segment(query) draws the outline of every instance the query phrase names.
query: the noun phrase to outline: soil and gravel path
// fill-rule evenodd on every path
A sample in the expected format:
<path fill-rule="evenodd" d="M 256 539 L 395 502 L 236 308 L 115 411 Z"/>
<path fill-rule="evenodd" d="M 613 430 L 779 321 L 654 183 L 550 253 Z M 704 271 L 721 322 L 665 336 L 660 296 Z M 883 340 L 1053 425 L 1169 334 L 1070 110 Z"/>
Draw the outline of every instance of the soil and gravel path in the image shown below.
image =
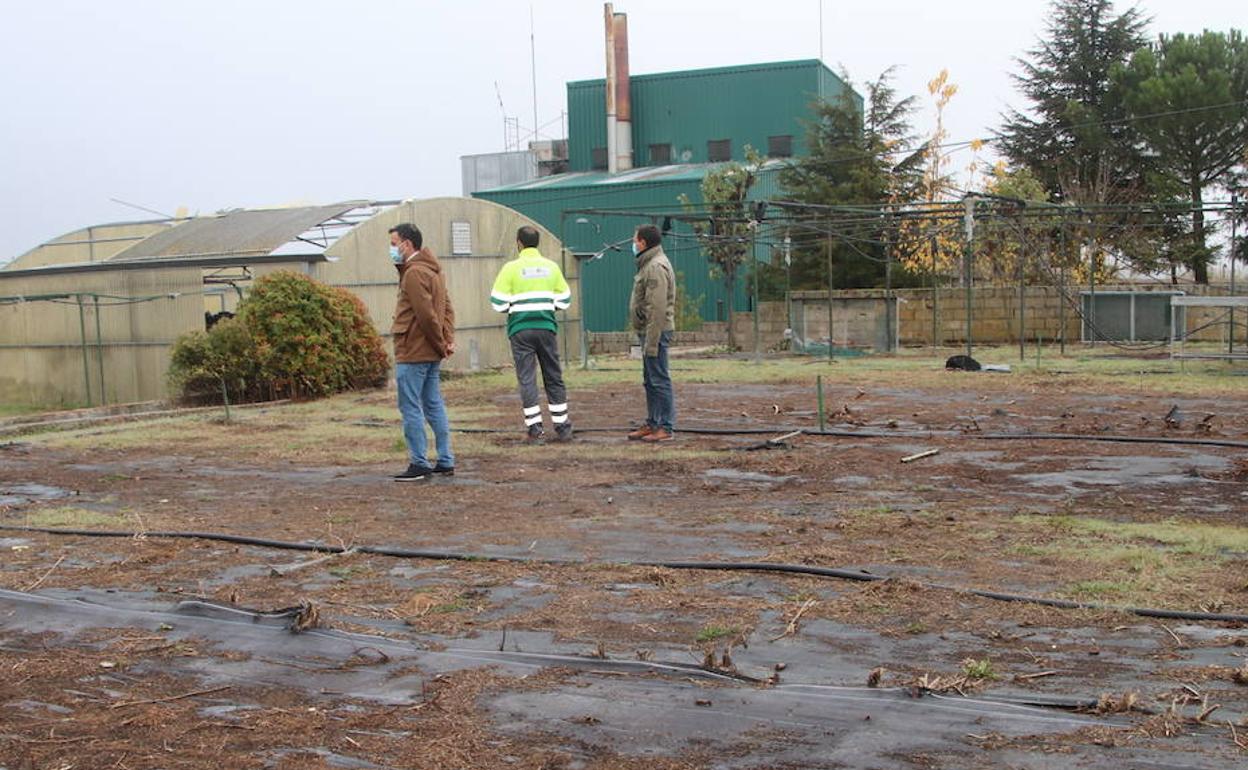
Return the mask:
<path fill-rule="evenodd" d="M 753 450 L 766 436 L 688 435 L 660 448 L 630 444 L 617 432 L 583 432 L 572 445 L 525 446 L 516 433 L 458 434 L 456 476 L 410 486 L 389 481 L 403 457 L 389 393 L 353 394 L 323 402 L 238 410 L 229 424 L 208 413 L 0 440 L 0 524 L 93 530 L 217 532 L 294 542 L 458 552 L 465 560 L 409 559 L 351 551 L 335 556 L 197 539 L 109 538 L 0 530 L 0 768 L 418 767 L 677 768 L 726 767 L 1229 767 L 1247 760 L 1248 630 L 1234 624 L 1155 620 L 1108 609 L 1068 610 L 975 597 L 957 589 L 984 589 L 1097 604 L 1248 614 L 1248 452 L 1224 446 L 981 439 L 985 433 L 1050 433 L 1248 441 L 1248 395 L 1208 397 L 1098 391 L 1060 383 L 1013 389 L 988 377 L 951 375 L 947 381 L 833 386 L 829 391 L 830 428 L 884 433 L 883 437 L 792 437 L 780 448 Z M 681 382 L 681 423 L 718 429 L 817 427 L 809 382 Z M 578 427 L 625 427 L 639 410 L 640 387 L 623 378 L 575 390 Z M 511 389 L 453 380 L 446 390 L 462 426 L 513 429 Z M 867 583 L 770 572 L 685 570 L 636 565 L 636 561 L 782 562 L 865 571 L 891 579 Z"/>

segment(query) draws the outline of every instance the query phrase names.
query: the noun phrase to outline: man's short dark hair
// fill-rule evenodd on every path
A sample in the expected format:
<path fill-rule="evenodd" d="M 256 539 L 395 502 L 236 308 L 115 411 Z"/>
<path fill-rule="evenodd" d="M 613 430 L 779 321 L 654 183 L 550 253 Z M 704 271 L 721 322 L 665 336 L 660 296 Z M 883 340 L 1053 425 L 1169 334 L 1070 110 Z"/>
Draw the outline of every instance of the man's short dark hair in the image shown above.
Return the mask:
<path fill-rule="evenodd" d="M 400 240 L 406 240 L 410 242 L 415 249 L 419 250 L 423 245 L 423 237 L 419 229 L 409 223 L 401 223 L 388 230 L 389 233 L 396 234 Z"/>
<path fill-rule="evenodd" d="M 637 227 L 636 234 L 645 243 L 647 248 L 652 248 L 661 244 L 661 234 L 659 228 L 652 224 L 645 224 Z"/>
<path fill-rule="evenodd" d="M 536 228 L 527 225 L 519 228 L 516 235 L 518 241 L 524 248 L 533 248 L 537 247 L 540 241 L 540 234 Z"/>

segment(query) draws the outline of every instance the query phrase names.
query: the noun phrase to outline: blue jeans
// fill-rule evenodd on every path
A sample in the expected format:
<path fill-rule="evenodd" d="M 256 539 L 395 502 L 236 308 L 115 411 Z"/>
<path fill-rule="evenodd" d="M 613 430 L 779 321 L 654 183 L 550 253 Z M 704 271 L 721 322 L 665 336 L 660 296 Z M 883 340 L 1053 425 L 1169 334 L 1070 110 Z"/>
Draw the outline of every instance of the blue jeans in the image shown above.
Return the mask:
<path fill-rule="evenodd" d="M 674 395 L 669 369 L 668 352 L 673 332 L 663 331 L 660 337 L 657 356 L 651 357 L 643 354 L 643 377 L 647 406 L 647 425 L 653 428 L 663 428 L 669 431 L 674 429 L 675 412 Z"/>
<path fill-rule="evenodd" d="M 423 363 L 398 363 L 396 369 L 396 379 L 399 409 L 402 415 L 404 436 L 409 450 L 411 464 L 426 467 L 431 465 L 426 458 L 427 441 L 425 427 L 426 420 L 433 430 L 438 453 L 437 465 L 441 467 L 454 467 L 454 457 L 451 448 L 449 422 L 444 402 L 440 390 L 440 362 Z"/>

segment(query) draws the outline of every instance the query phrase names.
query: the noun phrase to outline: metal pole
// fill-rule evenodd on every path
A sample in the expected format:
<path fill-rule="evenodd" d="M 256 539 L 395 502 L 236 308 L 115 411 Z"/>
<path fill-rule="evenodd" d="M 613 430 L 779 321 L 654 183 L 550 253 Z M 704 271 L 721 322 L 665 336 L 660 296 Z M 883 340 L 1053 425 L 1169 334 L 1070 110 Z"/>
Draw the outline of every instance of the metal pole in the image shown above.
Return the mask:
<path fill-rule="evenodd" d="M 1096 248 L 1092 247 L 1089 254 L 1089 268 L 1090 292 L 1086 323 L 1089 330 L 1089 335 L 1091 343 L 1095 346 L 1099 336 L 1095 322 L 1096 275 Z"/>
<path fill-rule="evenodd" d="M 825 429 L 825 417 L 824 396 L 822 380 L 822 375 L 817 375 L 817 403 L 819 426 L 821 434 Z"/>
<path fill-rule="evenodd" d="M 793 329 L 793 321 L 791 295 L 792 290 L 791 285 L 791 239 L 787 229 L 783 243 L 785 267 L 786 267 L 786 327 L 792 335 Z"/>
<path fill-rule="evenodd" d="M 1063 217 L 1060 233 L 1060 254 L 1061 264 L 1059 272 L 1060 277 L 1059 296 L 1059 314 L 1060 356 L 1065 357 L 1066 350 L 1067 300 L 1067 278 L 1068 238 L 1065 217 Z"/>
<path fill-rule="evenodd" d="M 530 32 L 531 54 L 531 67 L 533 110 L 533 141 L 538 141 L 538 129 L 539 125 L 538 118 L 536 65 L 535 42 L 534 19 L 534 12 L 532 2 L 530 5 Z"/>
<path fill-rule="evenodd" d="M 101 324 L 99 300 L 98 295 L 92 295 L 95 315 L 97 358 L 98 359 L 100 404 L 105 406 L 107 402 L 106 394 L 104 370 L 104 356 L 102 344 Z"/>
<path fill-rule="evenodd" d="M 938 294 L 937 240 L 935 236 L 931 236 L 929 242 L 932 270 L 932 344 L 934 351 L 939 345 Z"/>
<path fill-rule="evenodd" d="M 1230 248 L 1230 284 L 1229 293 L 1231 297 L 1236 295 L 1236 258 L 1238 211 L 1238 192 L 1233 192 L 1231 198 L 1231 223 Z M 1234 354 L 1235 311 L 1233 304 L 1230 308 L 1230 320 L 1228 340 L 1228 354 Z"/>
<path fill-rule="evenodd" d="M 966 355 L 971 358 L 973 349 L 972 330 L 973 318 L 972 273 L 974 227 L 974 212 L 976 200 L 975 195 L 968 195 L 965 202 L 964 235 L 964 272 L 966 327 Z"/>
<path fill-rule="evenodd" d="M 827 276 L 828 296 L 827 300 L 828 318 L 828 345 L 827 356 L 829 361 L 833 360 L 833 288 L 834 281 L 833 274 L 833 255 L 831 220 L 829 219 L 827 237 Z"/>
<path fill-rule="evenodd" d="M 88 407 L 92 405 L 91 394 L 89 365 L 86 336 L 85 315 L 82 294 L 75 295 L 78 307 L 80 326 L 80 334 L 83 365 L 84 383 L 86 391 L 86 399 Z"/>
<path fill-rule="evenodd" d="M 886 273 L 885 278 L 885 314 L 886 336 L 886 352 L 893 353 L 893 344 L 891 298 L 891 285 L 892 255 L 894 246 L 892 224 L 892 217 L 890 212 L 886 233 L 885 242 Z"/>
<path fill-rule="evenodd" d="M 1025 250 L 1020 249 L 1019 260 L 1019 283 L 1018 287 L 1019 297 L 1019 338 L 1020 362 L 1026 362 L 1025 339 L 1025 311 L 1026 307 L 1025 282 L 1025 271 L 1024 266 Z"/>
<path fill-rule="evenodd" d="M 750 246 L 751 252 L 751 267 L 753 275 L 753 311 L 754 361 L 756 365 L 761 363 L 762 358 L 760 332 L 760 309 L 759 272 L 756 248 L 757 222 L 751 232 Z"/>

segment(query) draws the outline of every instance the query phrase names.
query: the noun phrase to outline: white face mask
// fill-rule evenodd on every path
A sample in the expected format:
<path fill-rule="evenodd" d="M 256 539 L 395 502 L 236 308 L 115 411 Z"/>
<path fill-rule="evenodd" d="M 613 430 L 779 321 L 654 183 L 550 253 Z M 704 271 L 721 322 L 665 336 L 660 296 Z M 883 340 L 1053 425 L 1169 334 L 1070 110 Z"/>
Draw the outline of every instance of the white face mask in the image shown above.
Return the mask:
<path fill-rule="evenodd" d="M 392 244 L 389 248 L 390 257 L 395 264 L 402 264 L 404 260 L 397 246 Z"/>
<path fill-rule="evenodd" d="M 632 247 L 632 251 L 634 255 L 638 255 L 640 252 L 637 242 L 634 240 L 631 245 Z"/>

